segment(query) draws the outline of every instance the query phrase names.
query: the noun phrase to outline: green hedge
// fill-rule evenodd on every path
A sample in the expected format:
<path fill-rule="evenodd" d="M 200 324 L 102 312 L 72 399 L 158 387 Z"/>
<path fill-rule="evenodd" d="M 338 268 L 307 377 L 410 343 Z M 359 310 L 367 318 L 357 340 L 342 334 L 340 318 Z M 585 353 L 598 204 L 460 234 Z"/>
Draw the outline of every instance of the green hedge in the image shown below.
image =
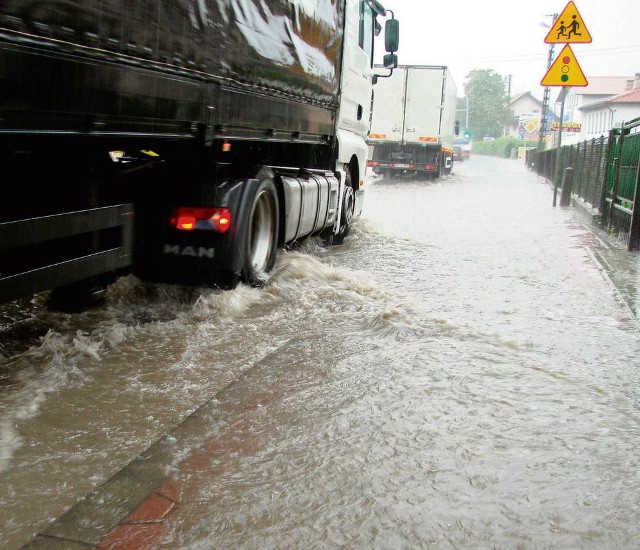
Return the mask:
<path fill-rule="evenodd" d="M 523 146 L 523 142 L 515 138 L 496 138 L 495 140 L 489 141 L 474 141 L 472 144 L 472 154 L 477 154 L 501 157 L 506 158 L 510 158 L 517 155 L 518 148 Z M 516 151 L 513 154 L 512 151 Z"/>

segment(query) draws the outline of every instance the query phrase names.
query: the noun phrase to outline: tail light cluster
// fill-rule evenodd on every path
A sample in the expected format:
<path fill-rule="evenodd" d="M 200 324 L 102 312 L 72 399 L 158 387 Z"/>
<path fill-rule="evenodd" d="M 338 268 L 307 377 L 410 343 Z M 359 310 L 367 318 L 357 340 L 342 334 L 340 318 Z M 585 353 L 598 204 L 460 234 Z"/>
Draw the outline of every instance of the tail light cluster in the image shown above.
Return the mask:
<path fill-rule="evenodd" d="M 231 223 L 231 212 L 226 208 L 178 207 L 172 211 L 170 218 L 170 224 L 177 229 L 186 231 L 197 230 L 205 230 L 214 231 L 220 233 L 225 233 L 229 230 Z"/>

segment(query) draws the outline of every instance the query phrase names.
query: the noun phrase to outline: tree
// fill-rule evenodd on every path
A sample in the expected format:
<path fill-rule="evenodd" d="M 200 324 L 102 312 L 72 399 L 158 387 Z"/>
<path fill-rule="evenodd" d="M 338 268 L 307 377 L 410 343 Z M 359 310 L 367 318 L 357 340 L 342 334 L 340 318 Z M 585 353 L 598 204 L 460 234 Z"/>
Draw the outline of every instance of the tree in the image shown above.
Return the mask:
<path fill-rule="evenodd" d="M 474 69 L 467 75 L 464 86 L 465 94 L 469 102 L 469 126 L 475 139 L 481 139 L 486 136 L 493 137 L 501 137 L 503 133 L 503 127 L 510 122 L 511 117 L 509 108 L 506 87 L 501 75 L 492 70 L 482 70 Z"/>

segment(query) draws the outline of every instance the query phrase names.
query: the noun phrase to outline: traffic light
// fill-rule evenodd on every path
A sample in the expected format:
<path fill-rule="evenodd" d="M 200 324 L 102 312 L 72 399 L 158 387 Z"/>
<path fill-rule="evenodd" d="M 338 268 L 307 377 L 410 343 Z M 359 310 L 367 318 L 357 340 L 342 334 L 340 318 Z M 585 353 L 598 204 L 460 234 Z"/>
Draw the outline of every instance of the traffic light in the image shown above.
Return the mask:
<path fill-rule="evenodd" d="M 472 136 L 470 130 L 466 129 L 463 135 L 465 139 L 470 140 Z"/>

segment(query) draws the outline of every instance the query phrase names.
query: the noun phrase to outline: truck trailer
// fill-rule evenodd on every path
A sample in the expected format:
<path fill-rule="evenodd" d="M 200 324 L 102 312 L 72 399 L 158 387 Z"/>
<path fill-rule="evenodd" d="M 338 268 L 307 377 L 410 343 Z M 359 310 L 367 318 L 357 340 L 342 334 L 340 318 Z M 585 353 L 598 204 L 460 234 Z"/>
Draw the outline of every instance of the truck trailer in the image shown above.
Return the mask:
<path fill-rule="evenodd" d="M 375 38 L 385 27 L 384 73 L 397 66 L 398 20 L 376 0 L 84 0 L 4 0 L 0 9 L 0 160 L 5 174 L 0 199 L 0 303 L 47 291 L 58 305 L 100 296 L 112 278 L 131 272 L 145 281 L 229 289 L 241 283 L 261 286 L 274 265 L 276 250 L 314 234 L 339 244 L 362 209 L 372 88 L 377 70 L 373 63 Z"/>
<path fill-rule="evenodd" d="M 371 151 L 368 166 L 376 173 L 386 177 L 417 176 L 436 178 L 451 172 L 453 160 L 453 138 L 458 132 L 456 113 L 457 89 L 449 70 L 446 66 L 402 65 L 396 68 L 388 78 L 380 78 L 374 90 L 371 126 L 368 142 Z"/>

